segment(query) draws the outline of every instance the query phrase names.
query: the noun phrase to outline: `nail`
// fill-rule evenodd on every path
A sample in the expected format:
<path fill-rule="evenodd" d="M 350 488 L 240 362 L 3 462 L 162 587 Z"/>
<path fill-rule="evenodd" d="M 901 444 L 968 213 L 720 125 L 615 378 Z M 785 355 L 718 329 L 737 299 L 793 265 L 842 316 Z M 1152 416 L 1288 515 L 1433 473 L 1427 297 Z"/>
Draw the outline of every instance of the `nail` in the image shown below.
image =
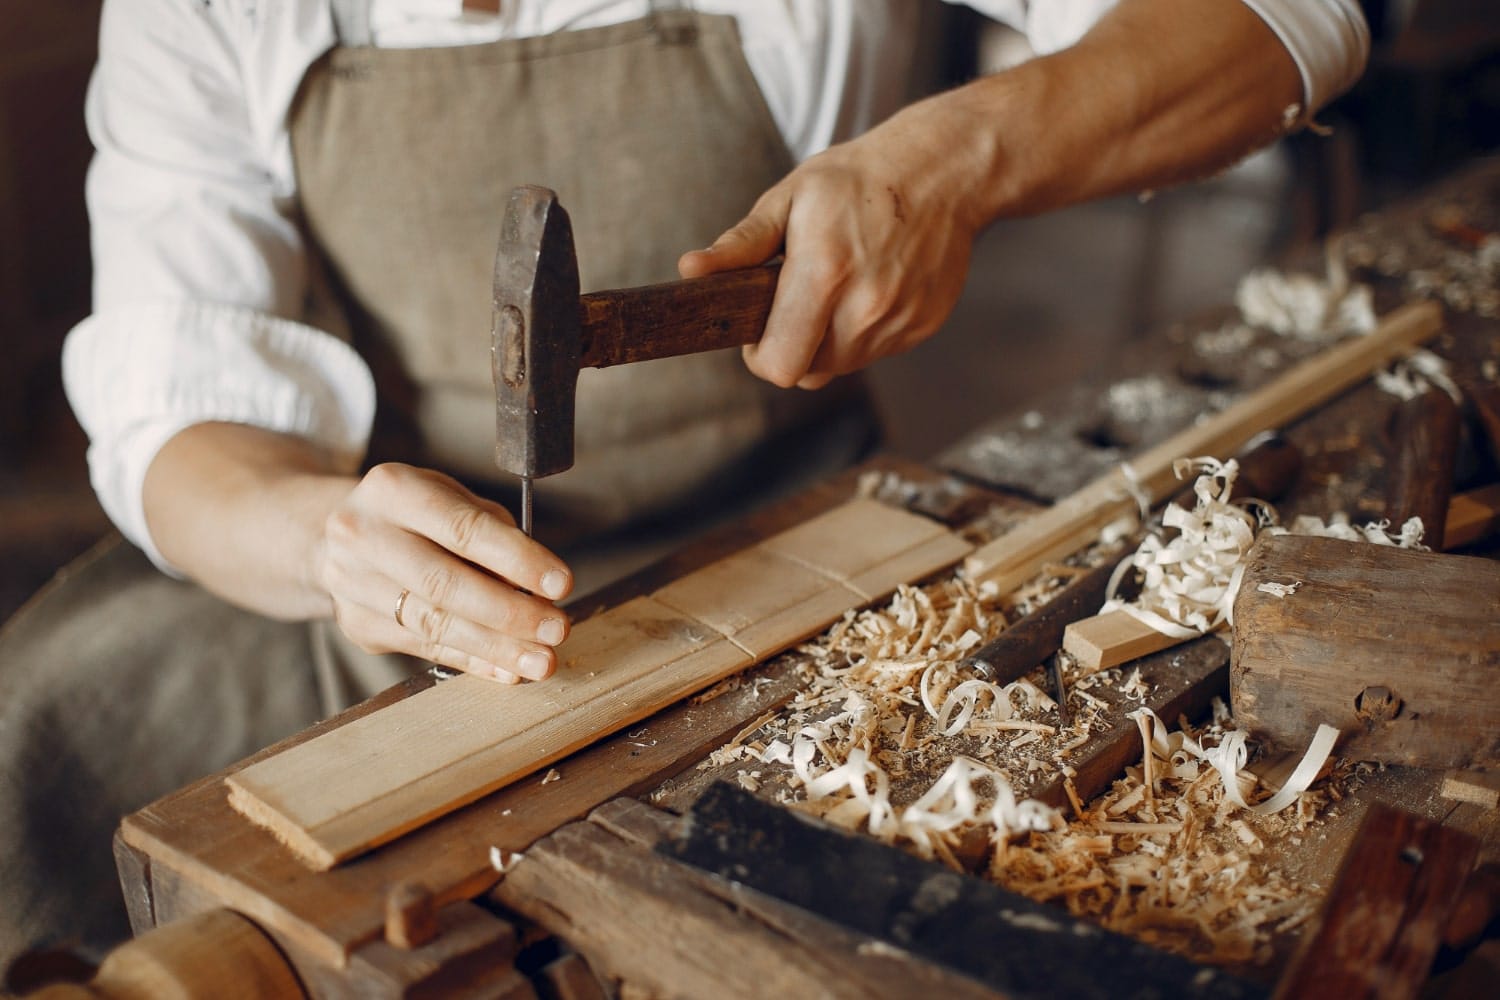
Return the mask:
<path fill-rule="evenodd" d="M 566 573 L 556 570 L 551 570 L 544 575 L 541 582 L 541 589 L 546 596 L 553 599 L 559 599 L 566 594 L 569 584 L 569 578 Z"/>
<path fill-rule="evenodd" d="M 533 651 L 520 655 L 518 662 L 518 669 L 521 674 L 534 679 L 541 679 L 548 675 L 551 669 L 551 657 L 545 653 Z"/>
<path fill-rule="evenodd" d="M 537 639 L 542 643 L 555 646 L 562 641 L 565 633 L 564 623 L 561 619 L 549 617 L 544 619 L 540 624 L 537 631 Z"/>
<path fill-rule="evenodd" d="M 522 679 L 509 671 L 498 667 L 493 669 L 493 677 L 502 683 L 509 685 L 519 684 Z"/>

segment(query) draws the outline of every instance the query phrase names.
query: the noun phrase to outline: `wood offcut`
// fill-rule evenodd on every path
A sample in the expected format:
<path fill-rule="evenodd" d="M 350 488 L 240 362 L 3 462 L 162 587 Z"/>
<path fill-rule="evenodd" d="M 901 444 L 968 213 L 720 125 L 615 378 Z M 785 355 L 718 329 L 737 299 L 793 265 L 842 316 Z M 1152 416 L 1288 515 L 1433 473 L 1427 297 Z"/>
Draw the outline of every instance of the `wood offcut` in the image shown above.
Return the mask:
<path fill-rule="evenodd" d="M 1241 727 L 1282 749 L 1304 746 L 1321 722 L 1341 729 L 1340 754 L 1350 758 L 1425 767 L 1495 766 L 1500 760 L 1500 579 L 1500 562 L 1320 537 L 1262 536 L 1251 550 L 1235 607 L 1231 684 L 1234 716 Z M 1261 583 L 1300 583 L 1294 594 L 1281 599 L 1259 590 Z"/>

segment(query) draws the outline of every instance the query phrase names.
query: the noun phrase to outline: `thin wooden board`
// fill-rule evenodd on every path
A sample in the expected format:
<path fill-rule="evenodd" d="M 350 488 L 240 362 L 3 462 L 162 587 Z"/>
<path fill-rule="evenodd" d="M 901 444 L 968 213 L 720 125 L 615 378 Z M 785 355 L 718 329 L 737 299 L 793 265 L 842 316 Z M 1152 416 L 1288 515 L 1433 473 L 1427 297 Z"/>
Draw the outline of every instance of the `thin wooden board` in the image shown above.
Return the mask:
<path fill-rule="evenodd" d="M 559 674 L 545 683 L 510 687 L 464 675 L 229 777 L 231 806 L 277 835 L 308 865 L 322 870 L 393 839 L 544 766 L 687 695 L 821 630 L 850 608 L 961 559 L 969 547 L 937 523 L 869 500 L 855 500 L 737 556 L 704 568 L 660 590 L 668 603 L 644 596 L 581 623 L 559 651 Z"/>
<path fill-rule="evenodd" d="M 1115 610 L 1076 621 L 1067 626 L 1063 639 L 1063 649 L 1075 658 L 1082 667 L 1095 670 L 1110 668 L 1181 643 L 1187 640 L 1160 633 L 1123 610 Z"/>
<path fill-rule="evenodd" d="M 1062 558 L 1093 540 L 1106 526 L 1135 509 L 1137 493 L 1159 503 L 1178 487 L 1172 466 L 1177 459 L 1207 456 L 1227 458 L 1258 433 L 1278 428 L 1366 379 L 1371 372 L 1435 336 L 1441 329 L 1442 310 L 1431 302 L 1404 306 L 1384 319 L 1374 332 L 1342 343 L 1299 364 L 1222 411 L 1130 459 L 1130 477 L 1119 466 L 972 554 L 965 567 L 973 578 L 993 582 L 1005 592 L 1033 577 L 1046 561 Z"/>

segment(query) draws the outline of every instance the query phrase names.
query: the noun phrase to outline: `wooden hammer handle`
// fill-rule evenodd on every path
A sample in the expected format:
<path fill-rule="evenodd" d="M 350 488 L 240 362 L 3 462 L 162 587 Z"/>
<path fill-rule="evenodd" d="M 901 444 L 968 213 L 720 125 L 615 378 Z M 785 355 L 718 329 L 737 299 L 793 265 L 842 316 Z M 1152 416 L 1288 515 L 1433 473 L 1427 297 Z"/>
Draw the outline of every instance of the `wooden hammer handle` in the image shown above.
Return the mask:
<path fill-rule="evenodd" d="M 781 268 L 780 260 L 769 264 L 668 283 L 587 294 L 580 297 L 582 339 L 580 367 L 607 367 L 621 364 L 733 347 L 757 342 L 764 330 Z"/>

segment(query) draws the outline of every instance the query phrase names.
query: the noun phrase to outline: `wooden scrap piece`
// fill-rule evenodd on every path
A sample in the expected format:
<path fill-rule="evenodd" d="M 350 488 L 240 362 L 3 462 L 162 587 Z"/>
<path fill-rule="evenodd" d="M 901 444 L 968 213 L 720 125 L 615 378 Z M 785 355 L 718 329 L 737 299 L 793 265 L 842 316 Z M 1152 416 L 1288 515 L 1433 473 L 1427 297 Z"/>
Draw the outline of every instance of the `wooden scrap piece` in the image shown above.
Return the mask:
<path fill-rule="evenodd" d="M 1278 1000 L 1376 997 L 1386 1000 L 1420 996 L 1457 900 L 1478 856 L 1478 842 L 1467 834 L 1380 803 L 1371 804 L 1353 846 L 1341 867 L 1315 930 L 1306 935 L 1302 946 L 1281 979 L 1276 995 Z"/>
<path fill-rule="evenodd" d="M 1500 589 L 1500 561 L 1318 537 L 1262 535 L 1251 550 L 1235 606 L 1231 690 L 1235 719 L 1255 737 L 1287 750 L 1305 745 L 1321 722 L 1341 729 L 1340 754 L 1350 758 L 1429 767 L 1492 766 L 1500 760 Z M 1260 591 L 1260 583 L 1300 584 L 1295 593 L 1282 599 Z"/>
<path fill-rule="evenodd" d="M 1082 667 L 1091 670 L 1107 669 L 1178 644 L 1186 640 L 1159 632 L 1123 610 L 1114 610 L 1069 624 L 1064 632 L 1063 647 Z"/>
<path fill-rule="evenodd" d="M 1159 503 L 1178 487 L 1172 468 L 1177 459 L 1204 456 L 1226 458 L 1261 431 L 1281 427 L 1364 380 L 1373 371 L 1436 335 L 1441 327 L 1441 309 L 1430 302 L 1405 306 L 1386 317 L 1373 333 L 1348 340 L 1301 363 L 1220 412 L 1130 459 L 1133 480 L 1117 467 L 970 555 L 965 566 L 973 578 L 994 582 L 1005 592 L 1035 575 L 1046 561 L 1059 559 L 1095 540 L 1105 527 L 1136 509 L 1135 493 Z"/>
<path fill-rule="evenodd" d="M 1391 435 L 1395 445 L 1395 457 L 1389 486 L 1387 516 L 1391 524 L 1398 527 L 1412 517 L 1420 518 L 1424 526 L 1423 543 L 1435 550 L 1443 550 L 1447 515 L 1452 490 L 1460 427 L 1460 414 L 1457 404 L 1441 388 L 1430 388 L 1399 404 L 1392 418 Z"/>
<path fill-rule="evenodd" d="M 1500 483 L 1453 495 L 1450 501 L 1445 522 L 1443 548 L 1450 549 L 1460 548 L 1488 537 L 1500 529 Z"/>
<path fill-rule="evenodd" d="M 230 805 L 283 840 L 304 863 L 322 870 L 401 835 L 569 754 L 826 627 L 851 607 L 960 560 L 969 548 L 938 523 L 871 501 L 854 501 L 740 554 L 704 568 L 648 597 L 638 598 L 580 623 L 559 652 L 559 674 L 544 683 L 511 687 L 464 674 L 229 776 Z"/>
<path fill-rule="evenodd" d="M 1453 801 L 1477 805 L 1484 809 L 1493 810 L 1500 806 L 1500 774 L 1470 771 L 1451 771 L 1444 776 L 1439 792 L 1440 796 Z"/>

